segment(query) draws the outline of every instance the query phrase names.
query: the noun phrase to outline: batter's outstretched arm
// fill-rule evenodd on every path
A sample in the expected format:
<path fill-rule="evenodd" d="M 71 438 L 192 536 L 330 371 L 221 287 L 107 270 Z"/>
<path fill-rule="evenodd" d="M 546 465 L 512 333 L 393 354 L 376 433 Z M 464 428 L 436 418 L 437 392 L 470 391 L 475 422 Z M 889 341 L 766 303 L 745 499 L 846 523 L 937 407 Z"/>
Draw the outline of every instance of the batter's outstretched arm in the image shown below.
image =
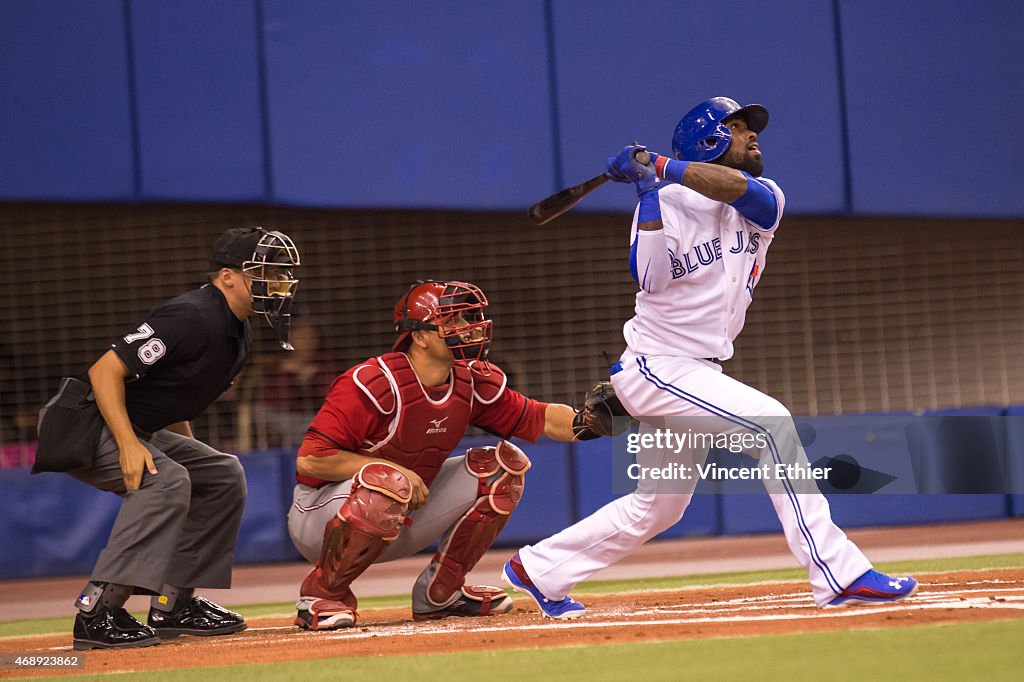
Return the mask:
<path fill-rule="evenodd" d="M 778 219 L 778 199 L 770 188 L 763 182 L 743 171 L 716 164 L 673 160 L 661 155 L 652 154 L 653 164 L 659 178 L 683 185 L 711 199 L 732 205 L 746 218 L 764 229 L 770 229 Z"/>
<path fill-rule="evenodd" d="M 697 162 L 690 162 L 687 167 L 681 184 L 711 199 L 725 203 L 731 203 L 740 199 L 747 190 L 748 186 L 747 177 L 739 170 L 719 165 Z"/>

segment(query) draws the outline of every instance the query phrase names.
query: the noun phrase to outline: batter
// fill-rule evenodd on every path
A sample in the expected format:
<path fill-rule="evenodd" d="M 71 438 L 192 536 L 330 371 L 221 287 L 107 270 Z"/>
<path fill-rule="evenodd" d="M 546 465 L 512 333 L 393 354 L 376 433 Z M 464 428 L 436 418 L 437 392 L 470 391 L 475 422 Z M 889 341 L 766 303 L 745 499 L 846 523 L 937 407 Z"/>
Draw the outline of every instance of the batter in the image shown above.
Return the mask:
<path fill-rule="evenodd" d="M 718 362 L 731 357 L 784 210 L 785 195 L 775 182 L 762 176 L 764 165 L 758 137 L 768 123 L 768 111 L 757 103 L 742 107 L 732 99 L 717 96 L 698 105 L 682 118 L 673 137 L 674 159 L 654 153 L 646 166 L 634 157 L 646 148 L 632 144 L 607 162 L 613 180 L 635 183 L 639 198 L 631 232 L 630 267 L 638 286 L 634 316 L 623 326 L 627 349 L 611 370 L 614 389 L 626 410 L 641 423 L 641 435 L 672 424 L 727 434 L 752 434 L 760 446 L 746 452 L 766 463 L 807 468 L 808 464 L 789 412 L 779 401 L 724 374 Z M 519 551 L 505 566 L 502 578 L 513 587 L 534 597 L 544 616 L 563 618 L 581 616 L 582 607 L 565 614 L 547 608 L 564 600 L 575 585 L 633 552 L 638 546 L 680 521 L 688 505 L 697 479 L 688 482 L 641 479 L 635 492 L 616 500 L 558 534 Z M 828 502 L 812 482 L 772 477 L 764 481 L 792 554 L 808 573 L 814 600 L 819 607 L 900 600 L 911 595 L 918 586 L 914 577 L 894 578 L 874 571 L 868 559 L 831 519 Z M 680 463 L 693 469 L 708 456 L 707 448 L 643 449 L 636 456 L 639 467 L 658 468 Z"/>

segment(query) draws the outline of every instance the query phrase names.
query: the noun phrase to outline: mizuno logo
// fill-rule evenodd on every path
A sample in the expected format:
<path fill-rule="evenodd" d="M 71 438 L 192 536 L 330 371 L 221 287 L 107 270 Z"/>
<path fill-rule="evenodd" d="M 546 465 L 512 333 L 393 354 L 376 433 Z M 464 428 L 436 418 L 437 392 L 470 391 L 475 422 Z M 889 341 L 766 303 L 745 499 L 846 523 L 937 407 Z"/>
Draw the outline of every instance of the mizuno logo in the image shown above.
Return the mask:
<path fill-rule="evenodd" d="M 427 434 L 442 433 L 447 431 L 446 427 L 441 425 L 449 418 L 445 417 L 437 420 L 430 420 L 429 423 L 433 425 L 432 428 L 428 428 L 425 433 Z"/>

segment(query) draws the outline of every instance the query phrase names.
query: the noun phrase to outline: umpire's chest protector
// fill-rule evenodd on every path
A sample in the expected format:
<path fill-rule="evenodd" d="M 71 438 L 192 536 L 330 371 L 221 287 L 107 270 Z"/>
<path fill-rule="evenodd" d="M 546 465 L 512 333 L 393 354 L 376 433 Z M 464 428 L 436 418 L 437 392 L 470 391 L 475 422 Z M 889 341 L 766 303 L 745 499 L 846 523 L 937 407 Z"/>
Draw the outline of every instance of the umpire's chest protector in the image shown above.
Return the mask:
<path fill-rule="evenodd" d="M 384 458 L 413 470 L 429 485 L 445 460 L 459 443 L 471 422 L 473 386 L 470 370 L 461 363 L 455 365 L 446 391 L 436 393 L 423 387 L 404 353 L 389 353 L 357 368 L 353 377 L 358 388 L 366 394 L 381 413 L 390 418 L 387 435 L 377 443 L 365 443 L 358 453 Z"/>

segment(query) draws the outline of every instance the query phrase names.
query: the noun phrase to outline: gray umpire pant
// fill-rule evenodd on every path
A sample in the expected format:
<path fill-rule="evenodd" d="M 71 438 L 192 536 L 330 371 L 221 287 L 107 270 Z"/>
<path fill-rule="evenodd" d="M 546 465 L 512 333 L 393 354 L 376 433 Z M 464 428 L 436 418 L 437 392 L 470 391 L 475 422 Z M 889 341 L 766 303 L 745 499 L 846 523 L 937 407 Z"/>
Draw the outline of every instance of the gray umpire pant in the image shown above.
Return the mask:
<path fill-rule="evenodd" d="M 436 540 L 443 546 L 456 523 L 477 502 L 479 480 L 467 471 L 464 455 L 447 459 L 435 479 L 430 483 L 428 501 L 421 507 L 407 514 L 413 525 L 404 528 L 396 539 L 391 542 L 375 563 L 381 563 L 409 556 L 423 550 Z M 349 480 L 314 488 L 300 484 L 295 487 L 292 506 L 288 515 L 288 529 L 294 544 L 308 561 L 315 564 L 320 556 L 326 526 L 349 496 L 354 480 Z M 435 569 L 429 565 L 419 576 L 412 589 L 413 612 L 428 612 L 438 608 L 427 600 L 426 587 Z M 488 483 L 492 482 L 504 472 L 499 471 Z"/>
<path fill-rule="evenodd" d="M 201 442 L 166 430 L 159 431 L 141 443 L 151 452 L 158 473 L 154 475 L 144 470 L 140 489 L 129 491 L 125 488 L 118 447 L 109 429 L 104 426 L 91 468 L 68 470 L 68 474 L 93 487 L 120 495 L 123 501 L 107 544 L 100 554 L 91 576 L 92 582 L 107 582 L 133 586 L 159 595 L 165 584 L 181 587 L 230 588 L 234 549 L 246 498 L 246 484 L 242 467 L 236 456 L 220 452 Z"/>

